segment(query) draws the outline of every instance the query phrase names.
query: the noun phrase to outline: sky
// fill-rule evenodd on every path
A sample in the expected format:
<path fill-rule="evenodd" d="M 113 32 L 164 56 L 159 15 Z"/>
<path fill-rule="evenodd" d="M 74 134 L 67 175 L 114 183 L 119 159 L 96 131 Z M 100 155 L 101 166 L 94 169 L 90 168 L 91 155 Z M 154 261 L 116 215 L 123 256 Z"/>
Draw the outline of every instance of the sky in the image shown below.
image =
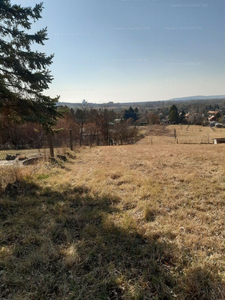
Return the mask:
<path fill-rule="evenodd" d="M 83 99 L 90 103 L 127 102 L 136 102 L 166 100 L 173 98 L 201 95 L 225 95 L 225 0 L 94 0 L 43 0 L 44 8 L 41 19 L 32 26 L 32 32 L 47 27 L 49 40 L 42 46 L 34 46 L 33 49 L 55 55 L 50 69 L 54 79 L 45 94 L 53 97 L 60 95 L 60 102 L 82 103 Z M 32 0 L 17 0 L 10 3 L 25 6 L 33 6 L 40 1 Z"/>

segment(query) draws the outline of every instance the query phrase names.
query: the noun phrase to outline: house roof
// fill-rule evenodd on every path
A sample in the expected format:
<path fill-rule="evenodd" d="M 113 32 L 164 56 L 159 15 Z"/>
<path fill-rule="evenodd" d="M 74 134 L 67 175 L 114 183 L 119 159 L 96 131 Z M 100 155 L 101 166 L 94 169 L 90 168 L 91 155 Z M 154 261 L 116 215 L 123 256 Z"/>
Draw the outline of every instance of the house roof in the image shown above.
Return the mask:
<path fill-rule="evenodd" d="M 215 114 L 219 113 L 219 111 L 208 111 L 208 114 Z"/>

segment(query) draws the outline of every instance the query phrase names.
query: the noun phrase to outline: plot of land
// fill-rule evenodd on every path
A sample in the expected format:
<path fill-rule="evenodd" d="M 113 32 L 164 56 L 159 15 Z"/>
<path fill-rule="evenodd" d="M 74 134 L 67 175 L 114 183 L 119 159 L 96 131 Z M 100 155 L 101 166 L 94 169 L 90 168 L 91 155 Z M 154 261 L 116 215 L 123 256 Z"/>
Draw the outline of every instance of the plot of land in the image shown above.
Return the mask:
<path fill-rule="evenodd" d="M 207 141 L 214 137 L 225 137 L 225 129 L 216 129 L 216 133 L 209 128 L 194 126 L 169 126 L 161 131 L 159 126 L 150 128 L 149 135 L 135 145 L 98 147 L 78 149 L 76 160 L 59 167 L 41 166 L 35 169 L 12 170 L 11 178 L 18 179 L 16 183 L 8 186 L 0 199 L 0 232 L 1 236 L 0 255 L 1 299 L 225 299 L 225 293 L 225 169 L 224 162 L 225 144 L 200 144 L 203 139 Z M 176 128 L 178 144 L 173 135 Z M 190 139 L 198 144 L 189 144 Z"/>

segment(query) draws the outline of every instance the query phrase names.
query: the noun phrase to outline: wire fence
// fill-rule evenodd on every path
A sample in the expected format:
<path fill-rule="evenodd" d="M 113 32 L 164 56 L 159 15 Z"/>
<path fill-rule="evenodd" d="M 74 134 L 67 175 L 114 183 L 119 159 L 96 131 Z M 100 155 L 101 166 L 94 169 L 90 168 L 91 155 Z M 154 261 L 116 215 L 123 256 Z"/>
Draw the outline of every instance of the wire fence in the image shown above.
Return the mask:
<path fill-rule="evenodd" d="M 126 124 L 117 124 L 112 128 L 105 127 L 100 129 L 96 127 L 92 126 L 81 128 L 68 129 L 61 128 L 53 134 L 45 134 L 41 128 L 26 125 L 26 127 L 15 127 L 7 132 L 0 131 L 0 160 L 10 160 L 21 159 L 27 156 L 29 157 L 42 154 L 53 157 L 55 152 L 65 152 L 65 149 L 73 150 L 77 147 L 82 146 L 95 146 L 108 145 L 129 144 L 133 144 L 143 136 L 138 133 L 136 126 L 129 126 Z"/>
<path fill-rule="evenodd" d="M 59 154 L 63 154 L 68 150 L 74 150 L 78 147 L 83 146 L 89 146 L 112 145 L 116 143 L 111 139 L 106 140 L 103 135 L 99 134 L 89 134 L 83 133 L 82 135 L 72 131 L 72 130 L 66 131 L 60 134 L 55 134 L 51 137 L 48 135 L 44 135 L 40 138 L 27 142 L 17 139 L 17 143 L 8 142 L 4 143 L 4 144 L 0 142 L 0 160 L 14 160 L 23 159 L 26 157 L 31 157 L 41 155 L 49 156 L 53 156 L 50 149 L 52 144 L 53 150 L 55 155 Z"/>
<path fill-rule="evenodd" d="M 7 160 L 7 161 L 14 160 L 21 160 L 32 157 L 42 155 L 47 156 L 51 156 L 50 150 L 49 137 L 44 135 L 41 139 L 28 143 L 24 143 L 24 141 L 18 140 L 18 143 L 9 143 L 11 142 L 4 143 L 0 143 L 0 161 Z M 71 134 L 70 136 L 59 137 L 55 134 L 52 139 L 52 144 L 56 154 L 63 154 L 67 148 L 72 150 L 79 145 L 79 141 L 73 138 Z"/>

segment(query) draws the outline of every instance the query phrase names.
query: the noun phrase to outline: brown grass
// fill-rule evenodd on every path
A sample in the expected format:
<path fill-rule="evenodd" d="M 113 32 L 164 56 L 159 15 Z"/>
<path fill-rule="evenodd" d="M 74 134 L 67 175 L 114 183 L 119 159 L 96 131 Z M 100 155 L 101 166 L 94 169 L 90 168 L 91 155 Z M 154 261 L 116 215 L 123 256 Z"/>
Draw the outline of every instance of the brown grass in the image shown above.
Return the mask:
<path fill-rule="evenodd" d="M 224 223 L 225 189 L 224 144 L 179 144 L 190 139 L 198 142 L 212 132 L 210 138 L 222 136 L 224 131 L 220 129 L 215 133 L 209 128 L 194 126 L 179 126 L 168 126 L 162 133 L 160 127 L 152 127 L 147 137 L 134 145 L 82 148 L 77 154 L 77 159 L 60 167 L 39 170 L 30 177 L 21 177 L 16 186 L 7 192 L 3 193 L 0 202 L 0 212 L 1 216 L 0 229 L 1 237 L 0 254 L 1 298 L 7 299 L 225 299 L 225 251 L 225 231 Z M 179 145 L 173 136 L 174 128 L 176 128 Z"/>
<path fill-rule="evenodd" d="M 220 128 L 204 126 L 198 126 L 178 125 L 169 126 L 171 132 L 175 132 L 172 130 L 176 129 L 177 137 L 179 143 L 188 143 L 195 144 L 206 143 L 204 144 L 213 143 L 213 138 L 224 138 L 225 136 L 225 130 L 224 128 Z"/>

